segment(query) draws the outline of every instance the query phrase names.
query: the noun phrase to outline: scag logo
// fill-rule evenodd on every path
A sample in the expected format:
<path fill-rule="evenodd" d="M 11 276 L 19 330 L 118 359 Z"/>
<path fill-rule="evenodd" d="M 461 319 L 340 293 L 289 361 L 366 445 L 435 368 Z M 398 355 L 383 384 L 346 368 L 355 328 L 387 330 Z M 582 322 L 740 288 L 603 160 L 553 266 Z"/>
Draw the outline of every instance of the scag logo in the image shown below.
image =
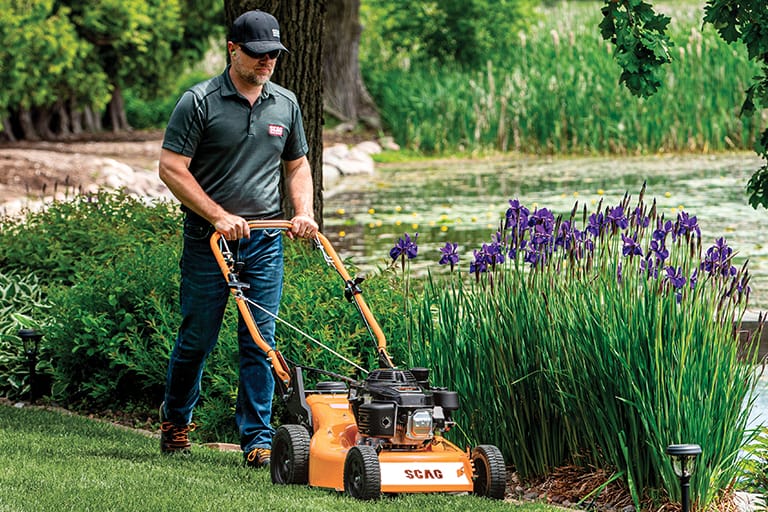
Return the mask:
<path fill-rule="evenodd" d="M 443 472 L 439 469 L 430 470 L 430 469 L 423 470 L 417 469 L 406 469 L 405 474 L 406 478 L 411 479 L 425 480 L 428 479 L 443 479 Z"/>

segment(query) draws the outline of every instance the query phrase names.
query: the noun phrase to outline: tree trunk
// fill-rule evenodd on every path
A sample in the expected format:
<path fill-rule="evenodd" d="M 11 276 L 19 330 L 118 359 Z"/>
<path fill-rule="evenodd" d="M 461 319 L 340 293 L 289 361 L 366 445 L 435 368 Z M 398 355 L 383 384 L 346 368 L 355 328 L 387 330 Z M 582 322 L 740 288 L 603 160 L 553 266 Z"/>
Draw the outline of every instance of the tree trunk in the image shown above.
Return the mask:
<path fill-rule="evenodd" d="M 119 85 L 114 84 L 114 89 L 108 106 L 110 122 L 113 132 L 127 131 L 132 130 L 127 120 L 127 116 L 125 111 L 125 107 L 121 89 Z"/>
<path fill-rule="evenodd" d="M 94 110 L 90 106 L 86 106 L 83 111 L 83 117 L 86 131 L 90 133 L 96 133 L 102 131 L 101 117 L 92 111 Z"/>
<path fill-rule="evenodd" d="M 58 138 L 65 139 L 71 137 L 70 124 L 71 126 L 69 113 L 63 102 L 59 101 L 55 106 L 55 110 L 57 123 L 57 130 L 56 130 Z"/>
<path fill-rule="evenodd" d="M 40 137 L 37 132 L 34 125 L 31 111 L 28 108 L 20 107 L 18 117 L 22 134 L 22 139 L 30 141 L 39 141 Z"/>
<path fill-rule="evenodd" d="M 74 100 L 70 102 L 68 109 L 69 113 L 71 130 L 72 134 L 76 136 L 81 134 L 83 131 L 83 122 L 84 114 L 83 110 L 79 108 Z"/>
<path fill-rule="evenodd" d="M 314 186 L 314 215 L 322 230 L 323 208 L 322 186 L 323 110 L 322 52 L 323 34 L 326 0 L 225 0 L 224 8 L 227 27 L 231 26 L 232 21 L 240 14 L 248 10 L 257 9 L 270 13 L 276 17 L 280 25 L 282 43 L 289 49 L 289 53 L 280 57 L 272 80 L 294 92 L 298 99 L 302 112 L 309 150 L 308 158 L 312 171 Z M 283 208 L 289 219 L 293 212 L 290 203 L 284 200 Z"/>
<path fill-rule="evenodd" d="M 373 100 L 364 85 L 359 65 L 359 44 L 362 28 L 359 22 L 359 14 L 360 0 L 328 0 L 328 10 L 326 16 L 326 29 L 323 39 L 323 70 L 325 111 L 337 118 L 352 129 L 360 121 L 370 128 L 378 130 L 381 126 L 380 117 Z"/>
<path fill-rule="evenodd" d="M 2 129 L 0 129 L 0 140 L 4 140 L 10 142 L 16 142 L 17 139 L 13 132 L 13 128 L 10 116 L 4 116 L 0 121 L 2 124 Z"/>
<path fill-rule="evenodd" d="M 44 140 L 52 140 L 56 139 L 56 134 L 51 129 L 51 122 L 53 115 L 51 108 L 36 108 L 35 124 L 36 130 L 39 136 Z"/>

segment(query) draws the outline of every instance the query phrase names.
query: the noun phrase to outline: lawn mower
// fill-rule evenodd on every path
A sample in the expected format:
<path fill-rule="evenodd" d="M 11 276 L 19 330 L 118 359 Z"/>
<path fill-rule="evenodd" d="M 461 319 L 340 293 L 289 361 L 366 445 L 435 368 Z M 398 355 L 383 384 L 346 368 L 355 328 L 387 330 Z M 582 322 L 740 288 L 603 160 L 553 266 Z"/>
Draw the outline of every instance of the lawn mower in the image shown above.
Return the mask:
<path fill-rule="evenodd" d="M 235 261 L 224 237 L 216 232 L 210 239 L 211 247 L 243 318 L 256 344 L 266 353 L 275 374 L 276 392 L 284 401 L 293 422 L 279 426 L 273 439 L 270 469 L 273 484 L 298 484 L 341 491 L 352 497 L 363 500 L 377 499 L 383 494 L 445 492 L 474 494 L 495 499 L 504 499 L 506 472 L 503 457 L 498 447 L 486 444 L 463 450 L 442 436 L 455 425 L 451 415 L 459 409 L 459 397 L 456 392 L 430 384 L 428 368 L 399 369 L 393 363 L 386 349 L 386 338 L 362 296 L 361 278 L 352 278 L 327 238 L 319 232 L 313 240 L 326 262 L 335 269 L 344 281 L 344 294 L 347 300 L 355 304 L 370 334 L 376 340 L 379 367 L 369 372 L 354 365 L 368 375 L 364 380 L 356 380 L 327 371 L 288 363 L 279 351 L 269 346 L 260 334 L 250 308 L 260 306 L 246 297 L 243 291 L 248 285 L 240 281 L 238 274 L 242 264 Z M 249 221 L 250 229 L 291 229 L 291 221 Z M 322 380 L 311 389 L 305 389 L 304 374 L 311 371 L 336 380 Z M 349 360 L 297 329 L 301 333 L 345 360 Z"/>

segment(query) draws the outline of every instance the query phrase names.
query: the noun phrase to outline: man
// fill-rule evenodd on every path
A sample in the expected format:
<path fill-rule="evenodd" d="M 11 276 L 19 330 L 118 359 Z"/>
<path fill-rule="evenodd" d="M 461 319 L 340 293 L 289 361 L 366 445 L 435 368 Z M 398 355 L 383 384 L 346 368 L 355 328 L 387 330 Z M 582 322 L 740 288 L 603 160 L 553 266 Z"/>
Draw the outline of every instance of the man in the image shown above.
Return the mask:
<path fill-rule="evenodd" d="M 159 176 L 179 200 L 185 213 L 180 296 L 182 321 L 168 367 L 165 400 L 161 408 L 161 452 L 168 453 L 190 450 L 189 431 L 193 429 L 192 411 L 199 398 L 201 376 L 206 359 L 216 343 L 230 291 L 208 244 L 214 230 L 222 234 L 229 242 L 230 249 L 244 265 L 239 278 L 251 285 L 246 296 L 276 315 L 281 297 L 283 274 L 282 239 L 278 230 L 249 230 L 248 220 L 282 218 L 280 193 L 281 162 L 284 166 L 285 189 L 295 211 L 289 236 L 313 237 L 319 228 L 313 217 L 313 187 L 301 114 L 295 94 L 269 81 L 281 51 L 288 51 L 281 43 L 278 21 L 266 12 L 248 11 L 233 22 L 227 47 L 231 62 L 222 74 L 186 90 L 174 109 L 166 129 L 159 165 Z M 253 467 L 268 467 L 273 429 L 270 424 L 274 382 L 269 362 L 255 344 L 240 317 L 238 329 L 240 377 L 236 409 L 236 417 L 246 464 Z M 257 309 L 253 316 L 265 341 L 274 346 L 274 318 Z"/>

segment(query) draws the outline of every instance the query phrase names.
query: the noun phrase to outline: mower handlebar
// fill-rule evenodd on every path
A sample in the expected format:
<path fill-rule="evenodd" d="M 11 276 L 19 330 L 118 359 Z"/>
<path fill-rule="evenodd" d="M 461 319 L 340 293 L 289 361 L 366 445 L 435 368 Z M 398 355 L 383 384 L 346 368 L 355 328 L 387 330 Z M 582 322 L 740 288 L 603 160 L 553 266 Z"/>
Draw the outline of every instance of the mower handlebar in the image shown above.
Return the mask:
<path fill-rule="evenodd" d="M 289 385 L 290 379 L 289 371 L 282 360 L 282 356 L 266 343 L 261 336 L 250 312 L 242 297 L 237 294 L 243 294 L 236 286 L 231 289 L 237 300 L 238 307 L 254 340 L 271 361 L 277 375 L 284 384 Z M 358 309 L 376 341 L 380 360 L 392 367 L 394 366 L 386 350 L 386 339 L 382 330 L 360 293 L 354 293 L 350 300 L 354 300 Z M 353 282 L 341 259 L 329 241 L 322 233 L 318 232 L 315 236 L 315 240 L 325 253 L 327 260 L 331 263 L 347 285 Z M 216 260 L 226 280 L 231 283 L 232 275 L 231 263 L 226 261 L 219 242 L 223 235 L 217 231 L 210 237 L 210 245 Z M 269 229 L 292 230 L 293 224 L 288 220 L 256 220 L 247 222 L 251 229 Z"/>

